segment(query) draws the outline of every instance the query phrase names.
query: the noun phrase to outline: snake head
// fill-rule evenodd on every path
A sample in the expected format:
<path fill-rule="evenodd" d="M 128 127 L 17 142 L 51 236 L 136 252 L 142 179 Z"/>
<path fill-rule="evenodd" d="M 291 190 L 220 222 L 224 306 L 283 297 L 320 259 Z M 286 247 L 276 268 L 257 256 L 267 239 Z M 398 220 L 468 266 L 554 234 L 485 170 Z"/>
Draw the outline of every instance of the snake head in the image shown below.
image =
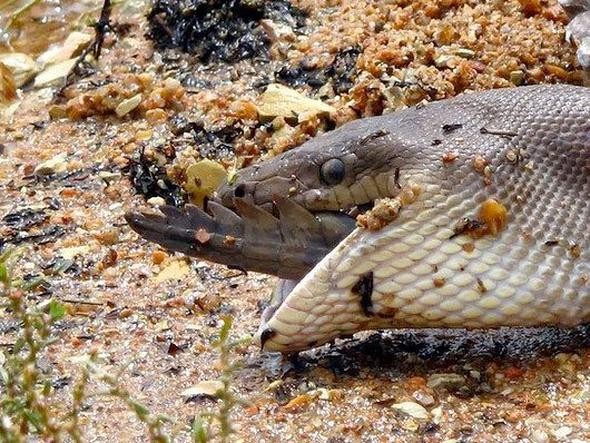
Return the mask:
<path fill-rule="evenodd" d="M 233 207 L 233 200 L 239 197 L 254 205 L 269 209 L 276 198 L 289 198 L 311 211 L 325 210 L 334 211 L 368 203 L 378 198 L 390 196 L 395 193 L 397 189 L 394 178 L 396 161 L 402 161 L 401 155 L 397 160 L 397 151 L 390 148 L 398 143 L 391 134 L 380 126 L 380 117 L 369 121 L 363 120 L 351 122 L 329 133 L 315 138 L 296 149 L 284 153 L 276 157 L 241 170 L 232 181 L 221 186 L 217 194 L 224 206 Z"/>

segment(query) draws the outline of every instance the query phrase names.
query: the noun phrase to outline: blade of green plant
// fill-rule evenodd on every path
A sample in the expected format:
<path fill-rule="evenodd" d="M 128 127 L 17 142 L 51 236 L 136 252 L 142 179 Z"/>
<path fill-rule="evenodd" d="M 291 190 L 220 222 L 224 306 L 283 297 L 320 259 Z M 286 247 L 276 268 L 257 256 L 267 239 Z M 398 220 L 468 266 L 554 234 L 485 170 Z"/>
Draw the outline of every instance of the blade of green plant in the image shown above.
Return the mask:
<path fill-rule="evenodd" d="M 198 416 L 194 419 L 191 433 L 192 435 L 192 439 L 193 443 L 208 443 L 208 434 L 205 421 L 202 416 Z"/>
<path fill-rule="evenodd" d="M 4 285 L 8 285 L 9 281 L 9 276 L 8 271 L 4 263 L 0 262 L 0 283 L 1 281 Z"/>
<path fill-rule="evenodd" d="M 230 330 L 232 326 L 232 318 L 227 316 L 223 318 L 223 324 L 220 330 L 219 338 L 219 342 L 222 343 L 226 341 L 229 335 Z"/>
<path fill-rule="evenodd" d="M 66 310 L 65 311 L 65 306 L 55 300 L 52 300 L 49 305 L 49 314 L 52 320 L 56 321 L 64 317 Z"/>

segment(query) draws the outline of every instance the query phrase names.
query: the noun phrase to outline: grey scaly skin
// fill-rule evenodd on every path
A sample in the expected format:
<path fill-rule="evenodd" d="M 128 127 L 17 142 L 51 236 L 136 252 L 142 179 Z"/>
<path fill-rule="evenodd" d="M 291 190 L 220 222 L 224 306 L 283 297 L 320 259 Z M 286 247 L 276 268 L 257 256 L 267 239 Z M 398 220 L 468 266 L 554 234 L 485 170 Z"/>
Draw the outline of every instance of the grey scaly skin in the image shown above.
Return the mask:
<path fill-rule="evenodd" d="M 590 321 L 590 89 L 563 85 L 544 85 L 473 93 L 387 115 L 355 121 L 273 159 L 242 170 L 234 183 L 221 186 L 218 199 L 241 214 L 228 221 L 205 224 L 201 221 L 220 217 L 166 209 L 165 216 L 128 215 L 131 226 L 145 237 L 171 248 L 227 264 L 227 255 L 215 236 L 204 244 L 194 239 L 199 226 L 214 234 L 224 235 L 230 225 L 256 225 L 259 229 L 232 230 L 243 246 L 230 256 L 236 265 L 289 278 L 280 284 L 270 308 L 265 312 L 258 336 L 265 350 L 288 352 L 304 349 L 365 329 L 404 327 L 461 327 L 474 328 L 508 326 L 573 325 Z M 395 197 L 408 182 L 418 183 L 422 192 L 416 201 L 401 210 L 397 219 L 378 231 L 354 228 L 342 211 L 384 197 Z M 491 197 L 508 209 L 507 226 L 496 235 L 474 239 L 466 235 L 456 235 L 457 224 L 464 218 L 475 218 L 480 204 Z M 323 225 L 336 221 L 339 227 L 328 242 Z M 272 209 L 274 201 L 277 218 L 259 208 Z M 483 171 L 473 165 L 482 159 L 487 166 Z M 304 220 L 298 232 L 292 219 Z M 313 215 L 321 210 L 327 223 Z M 212 212 L 219 213 L 221 206 L 214 203 Z M 442 161 L 451 152 L 455 161 Z M 266 265 L 250 266 L 255 261 Z"/>

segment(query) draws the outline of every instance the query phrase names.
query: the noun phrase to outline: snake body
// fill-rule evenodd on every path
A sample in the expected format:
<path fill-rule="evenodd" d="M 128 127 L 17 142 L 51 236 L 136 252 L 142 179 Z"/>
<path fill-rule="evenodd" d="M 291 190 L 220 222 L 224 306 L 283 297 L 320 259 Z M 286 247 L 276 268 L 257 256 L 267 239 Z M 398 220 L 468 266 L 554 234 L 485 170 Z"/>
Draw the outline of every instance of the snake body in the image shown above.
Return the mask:
<path fill-rule="evenodd" d="M 220 248 L 217 242 L 196 245 L 194 232 L 209 219 L 207 230 L 216 233 L 240 225 L 259 225 L 255 241 L 261 247 L 235 249 L 231 259 L 241 263 L 281 261 L 289 250 L 300 264 L 307 248 L 315 251 L 304 265 L 256 267 L 291 280 L 281 282 L 257 335 L 265 350 L 288 352 L 309 348 L 366 329 L 410 327 L 442 327 L 485 328 L 507 326 L 573 325 L 590 321 L 590 88 L 563 85 L 522 87 L 473 93 L 381 116 L 354 121 L 273 159 L 242 170 L 234 183 L 219 188 L 219 201 L 237 213 L 233 222 L 217 222 L 218 216 L 177 211 L 164 216 L 128 215 L 129 222 L 139 233 L 168 247 L 201 256 L 213 256 Z M 402 207 L 396 219 L 375 231 L 342 223 L 328 247 L 319 218 L 308 216 L 321 211 L 339 221 L 347 210 L 387 197 L 395 197 L 411 183 L 421 187 L 418 199 Z M 506 208 L 506 223 L 496 232 L 475 238 L 457 229 L 463 222 L 477 220 L 479 209 L 490 200 Z M 273 202 L 290 201 L 291 210 L 267 217 L 259 214 L 272 209 Z M 244 229 L 233 231 L 243 244 L 254 241 Z M 292 217 L 296 212 L 306 221 L 298 231 Z M 283 274 L 281 268 L 294 270 Z"/>

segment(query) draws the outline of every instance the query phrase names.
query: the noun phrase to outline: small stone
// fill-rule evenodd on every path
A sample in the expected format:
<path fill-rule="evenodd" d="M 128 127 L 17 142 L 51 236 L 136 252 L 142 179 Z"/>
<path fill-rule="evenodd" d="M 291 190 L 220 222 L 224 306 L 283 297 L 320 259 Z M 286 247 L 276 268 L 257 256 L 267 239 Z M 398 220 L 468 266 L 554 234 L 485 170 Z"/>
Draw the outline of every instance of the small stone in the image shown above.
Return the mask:
<path fill-rule="evenodd" d="M 557 429 L 558 430 L 553 431 L 553 435 L 558 439 L 564 439 L 569 436 L 572 432 L 572 428 L 571 428 L 567 426 L 563 426 Z"/>
<path fill-rule="evenodd" d="M 205 198 L 212 195 L 213 193 L 226 178 L 226 172 L 222 165 L 214 161 L 208 159 L 204 159 L 190 166 L 186 170 L 186 181 L 185 188 L 191 195 L 192 202 L 198 205 L 202 206 Z"/>
<path fill-rule="evenodd" d="M 129 308 L 123 308 L 119 313 L 119 317 L 122 318 L 127 318 L 131 317 L 132 314 L 133 316 L 133 310 Z"/>
<path fill-rule="evenodd" d="M 62 258 L 70 260 L 74 259 L 75 257 L 79 255 L 83 255 L 87 254 L 90 250 L 90 246 L 85 245 L 81 246 L 64 248 L 60 250 L 59 249 L 59 254 Z"/>
<path fill-rule="evenodd" d="M 66 154 L 62 153 L 58 155 L 37 165 L 34 170 L 34 174 L 38 176 L 47 176 L 62 172 L 63 172 L 67 169 Z"/>
<path fill-rule="evenodd" d="M 155 108 L 157 109 L 153 109 L 147 110 L 145 116 L 149 123 L 153 125 L 166 122 L 168 116 L 165 110 L 160 108 Z"/>
<path fill-rule="evenodd" d="M 457 159 L 458 155 L 458 153 L 454 151 L 449 151 L 451 152 L 447 152 L 443 153 L 442 158 L 443 163 L 445 164 L 449 164 L 453 162 Z"/>
<path fill-rule="evenodd" d="M 442 406 L 438 406 L 438 407 L 432 409 L 431 412 L 432 418 L 432 422 L 435 424 L 439 424 L 442 422 L 443 418 L 443 410 Z"/>
<path fill-rule="evenodd" d="M 422 390 L 419 390 L 414 392 L 412 396 L 417 402 L 423 406 L 430 406 L 434 405 L 435 401 L 435 400 L 433 396 L 427 392 Z"/>
<path fill-rule="evenodd" d="M 7 53 L 3 54 L 0 54 L 0 63 L 6 67 L 10 72 L 14 81 L 15 87 L 19 88 L 25 84 L 34 77 L 38 70 L 34 60 L 26 54 L 22 53 Z"/>
<path fill-rule="evenodd" d="M 111 228 L 98 233 L 95 236 L 100 243 L 104 245 L 112 245 L 116 244 L 119 240 L 119 232 L 118 228 Z"/>
<path fill-rule="evenodd" d="M 166 331 L 170 329 L 170 325 L 168 321 L 166 320 L 161 320 L 154 325 L 154 329 L 159 332 L 161 332 Z"/>
<path fill-rule="evenodd" d="M 476 155 L 473 161 L 473 166 L 476 171 L 480 173 L 483 173 L 485 168 L 486 167 L 488 163 L 486 159 L 482 156 L 480 155 Z"/>
<path fill-rule="evenodd" d="M 286 119 L 294 120 L 298 119 L 299 114 L 304 114 L 308 117 L 313 116 L 326 116 L 335 111 L 335 108 L 319 100 L 311 99 L 292 89 L 279 84 L 271 84 L 261 96 L 258 105 L 258 110 L 261 120 L 270 121 L 277 117 L 282 117 Z"/>
<path fill-rule="evenodd" d="M 223 390 L 224 386 L 222 382 L 218 380 L 212 380 L 208 381 L 203 381 L 198 383 L 194 386 L 184 390 L 181 395 L 187 400 L 191 398 L 203 396 L 212 397 L 216 397 L 221 390 Z"/>
<path fill-rule="evenodd" d="M 106 184 L 110 184 L 115 181 L 119 180 L 122 176 L 120 172 L 99 171 L 98 175 L 100 179 L 101 178 Z"/>
<path fill-rule="evenodd" d="M 456 57 L 453 55 L 447 54 L 443 54 L 435 59 L 434 62 L 436 67 L 441 68 L 452 68 L 456 66 L 457 62 Z"/>
<path fill-rule="evenodd" d="M 473 59 L 475 56 L 475 51 L 471 50 L 467 48 L 459 48 L 454 51 L 455 55 L 460 56 L 458 57 L 469 59 Z"/>
<path fill-rule="evenodd" d="M 0 109 L 3 105 L 7 105 L 17 97 L 16 90 L 15 82 L 12 73 L 4 64 L 0 63 Z"/>
<path fill-rule="evenodd" d="M 314 398 L 312 395 L 306 393 L 297 396 L 290 400 L 283 408 L 286 411 L 292 413 L 298 412 L 308 406 L 312 402 Z"/>
<path fill-rule="evenodd" d="M 230 110 L 239 118 L 245 120 L 256 121 L 258 118 L 258 111 L 256 105 L 252 102 L 244 100 L 239 100 L 231 103 Z"/>
<path fill-rule="evenodd" d="M 56 64 L 72 58 L 80 54 L 83 49 L 93 40 L 93 35 L 76 31 L 75 31 L 70 34 L 62 44 L 51 48 L 46 51 L 37 58 L 37 61 L 40 66 L 44 66 Z"/>
<path fill-rule="evenodd" d="M 416 419 L 421 420 L 426 420 L 430 419 L 430 414 L 424 407 L 417 403 L 408 401 L 406 402 L 398 403 L 391 406 L 394 409 L 404 413 Z"/>
<path fill-rule="evenodd" d="M 40 88 L 54 86 L 64 82 L 76 63 L 77 59 L 73 58 L 50 66 L 48 67 L 36 76 L 34 82 L 34 88 Z"/>
<path fill-rule="evenodd" d="M 534 429 L 536 430 L 533 430 L 530 436 L 532 442 L 535 443 L 546 443 L 550 442 L 548 434 L 544 431 L 539 429 Z"/>
<path fill-rule="evenodd" d="M 204 244 L 208 242 L 211 238 L 211 234 L 206 230 L 203 228 L 201 228 L 196 231 L 195 237 L 198 242 L 202 244 Z"/>
<path fill-rule="evenodd" d="M 65 106 L 63 105 L 53 105 L 49 107 L 48 112 L 51 119 L 54 120 L 63 119 L 68 117 L 67 110 Z"/>
<path fill-rule="evenodd" d="M 116 107 L 115 111 L 118 117 L 122 117 L 126 115 L 131 112 L 138 107 L 142 100 L 142 94 L 137 94 L 132 97 L 124 100 Z"/>
<path fill-rule="evenodd" d="M 153 279 L 155 282 L 160 283 L 169 280 L 180 280 L 190 272 L 190 269 L 186 261 L 182 260 L 176 260 L 171 262 L 160 271 Z"/>
<path fill-rule="evenodd" d="M 154 207 L 164 206 L 166 203 L 166 201 L 161 197 L 152 197 L 147 200 L 147 202 L 148 204 Z"/>
<path fill-rule="evenodd" d="M 445 389 L 456 389 L 461 387 L 465 385 L 465 379 L 462 375 L 454 373 L 441 373 L 439 374 L 433 374 L 428 378 L 427 385 L 429 387 L 432 389 L 436 389 L 440 388 Z"/>
<path fill-rule="evenodd" d="M 284 24 L 278 23 L 268 19 L 263 19 L 259 21 L 262 28 L 266 33 L 270 41 L 274 43 L 279 40 L 286 40 L 290 41 L 295 39 L 295 35 L 292 29 L 288 26 Z"/>

